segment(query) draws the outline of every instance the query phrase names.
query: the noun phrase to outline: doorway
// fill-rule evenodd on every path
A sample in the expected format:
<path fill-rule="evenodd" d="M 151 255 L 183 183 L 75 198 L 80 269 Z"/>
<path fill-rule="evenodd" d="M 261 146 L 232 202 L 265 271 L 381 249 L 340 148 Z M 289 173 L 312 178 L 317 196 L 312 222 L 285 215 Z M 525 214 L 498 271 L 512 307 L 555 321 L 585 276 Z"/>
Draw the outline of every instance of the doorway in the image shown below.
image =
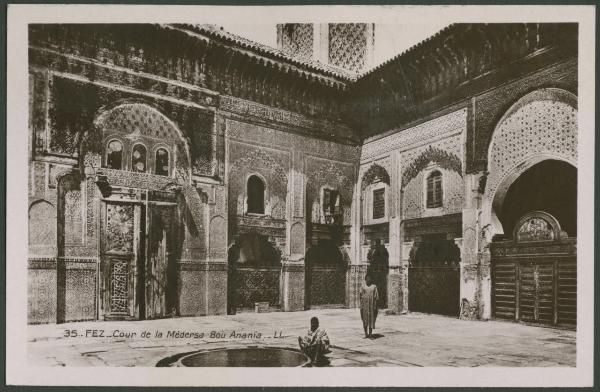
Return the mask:
<path fill-rule="evenodd" d="M 261 235 L 255 232 L 248 232 L 240 235 L 229 249 L 228 256 L 228 314 L 233 314 L 242 309 L 253 309 L 256 303 L 268 303 L 270 308 L 278 308 L 280 304 L 281 255 L 279 251 L 267 236 Z"/>
<path fill-rule="evenodd" d="M 384 244 L 382 244 L 380 239 L 375 239 L 370 248 L 367 257 L 369 264 L 367 268 L 367 275 L 371 276 L 372 282 L 376 285 L 378 292 L 378 309 L 387 309 L 387 292 L 389 269 L 389 254 Z"/>
<path fill-rule="evenodd" d="M 556 160 L 544 160 L 532 166 L 521 174 L 509 187 L 504 198 L 495 202 L 495 212 L 505 234 L 495 237 L 490 247 L 492 282 L 492 314 L 494 318 L 516 321 L 540 325 L 561 326 L 572 328 L 576 327 L 577 307 L 577 263 L 576 246 L 577 224 L 577 169 L 569 163 Z"/>
<path fill-rule="evenodd" d="M 413 311 L 453 316 L 458 316 L 460 309 L 460 252 L 454 241 L 447 239 L 447 234 L 431 234 L 422 236 L 421 242 L 416 242 L 411 252 L 408 281 L 409 291 L 409 310 Z"/>
<path fill-rule="evenodd" d="M 344 257 L 335 241 L 330 239 L 322 239 L 308 250 L 305 257 L 305 266 L 306 270 L 305 279 L 305 308 L 332 307 L 339 308 L 345 306 L 346 298 L 346 280 L 347 268 Z"/>
<path fill-rule="evenodd" d="M 151 201 L 147 200 L 105 200 L 102 204 L 102 222 L 101 227 L 102 245 L 100 292 L 101 298 L 100 312 L 104 319 L 146 319 L 173 316 L 177 314 L 177 291 L 178 229 L 175 203 Z"/>

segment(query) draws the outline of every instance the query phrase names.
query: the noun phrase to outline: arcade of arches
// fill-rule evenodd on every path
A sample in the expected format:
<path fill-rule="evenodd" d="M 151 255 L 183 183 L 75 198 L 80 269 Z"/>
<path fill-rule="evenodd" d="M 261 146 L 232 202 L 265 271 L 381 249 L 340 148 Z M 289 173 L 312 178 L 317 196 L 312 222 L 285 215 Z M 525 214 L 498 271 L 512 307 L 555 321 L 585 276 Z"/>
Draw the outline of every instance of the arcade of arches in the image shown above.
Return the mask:
<path fill-rule="evenodd" d="M 457 24 L 373 70 L 358 75 L 325 64 L 309 63 L 236 41 L 235 37 L 206 28 L 178 25 L 121 26 L 122 30 L 70 25 L 30 27 L 30 116 L 31 148 L 29 200 L 29 323 L 232 314 L 243 311 L 296 311 L 326 307 L 359 307 L 358 292 L 369 273 L 381 294 L 378 306 L 390 313 L 423 312 L 473 319 L 497 319 L 574 328 L 576 319 L 577 155 L 577 54 L 569 24 L 509 26 L 498 32 L 496 26 Z"/>

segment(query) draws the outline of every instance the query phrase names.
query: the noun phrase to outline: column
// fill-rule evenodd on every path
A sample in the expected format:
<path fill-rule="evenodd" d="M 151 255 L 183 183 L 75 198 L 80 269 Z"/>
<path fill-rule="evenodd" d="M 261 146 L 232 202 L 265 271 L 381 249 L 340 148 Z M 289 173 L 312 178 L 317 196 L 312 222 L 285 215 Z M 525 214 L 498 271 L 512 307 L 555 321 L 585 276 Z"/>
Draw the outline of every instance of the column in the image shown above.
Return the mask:
<path fill-rule="evenodd" d="M 389 205 L 388 211 L 389 223 L 389 262 L 388 285 L 387 289 L 388 295 L 388 313 L 397 314 L 404 312 L 402 291 L 404 290 L 403 280 L 402 258 L 401 205 L 402 201 L 400 193 L 401 184 L 400 169 L 400 155 L 399 151 L 394 151 L 391 155 L 392 162 L 390 172 L 390 182 L 388 199 Z"/>
<path fill-rule="evenodd" d="M 181 290 L 180 301 L 181 315 L 218 315 L 227 313 L 228 287 L 227 240 L 226 197 L 227 187 L 223 185 L 203 184 L 197 184 L 195 190 L 191 189 L 187 196 L 196 200 L 186 200 L 198 222 L 208 221 L 208 231 L 200 230 L 198 241 L 208 244 L 206 255 L 203 258 L 202 248 L 190 249 L 189 260 L 181 264 L 180 271 Z"/>
<path fill-rule="evenodd" d="M 361 259 L 362 247 L 361 240 L 362 202 L 361 185 L 362 171 L 359 170 L 354 187 L 351 219 L 352 223 L 351 232 L 351 258 L 347 276 L 346 287 L 346 295 L 347 307 L 352 308 L 359 307 L 358 293 L 360 288 L 366 267 L 361 265 Z"/>
<path fill-rule="evenodd" d="M 400 297 L 401 309 L 400 313 L 404 314 L 409 312 L 409 297 L 408 282 L 409 264 L 411 251 L 414 246 L 414 241 L 406 241 L 402 243 L 402 253 L 400 273 L 401 278 L 400 291 Z"/>
<path fill-rule="evenodd" d="M 286 218 L 286 251 L 282 260 L 281 285 L 281 303 L 283 311 L 295 311 L 304 310 L 305 304 L 305 269 L 304 258 L 306 251 L 306 230 L 304 156 L 301 152 L 292 151 L 292 169 L 289 177 Z"/>
<path fill-rule="evenodd" d="M 180 315 L 218 315 L 227 313 L 228 294 L 228 237 L 227 198 L 228 188 L 227 183 L 197 182 L 191 186 L 189 178 L 181 178 L 180 182 L 187 206 L 194 217 L 194 222 L 197 228 L 197 233 L 188 237 L 184 244 L 185 250 L 179 267 L 180 297 Z M 224 117 L 215 114 L 215 136 L 218 142 L 216 151 L 217 161 L 217 175 L 222 179 L 226 178 L 225 165 L 225 145 L 226 123 Z"/>
<path fill-rule="evenodd" d="M 481 174 L 465 174 L 465 181 L 464 206 L 462 213 L 462 239 L 457 239 L 456 243 L 461 252 L 461 260 L 460 267 L 461 271 L 460 290 L 461 309 L 460 317 L 464 319 L 470 319 L 489 318 L 489 308 L 490 304 L 488 298 L 490 293 L 486 285 L 482 285 L 481 273 L 487 268 L 482 268 L 480 250 L 479 234 L 481 230 L 479 220 L 481 197 L 479 190 L 479 182 Z M 486 265 L 489 271 L 489 261 Z M 489 272 L 487 278 L 482 278 L 489 280 Z"/>

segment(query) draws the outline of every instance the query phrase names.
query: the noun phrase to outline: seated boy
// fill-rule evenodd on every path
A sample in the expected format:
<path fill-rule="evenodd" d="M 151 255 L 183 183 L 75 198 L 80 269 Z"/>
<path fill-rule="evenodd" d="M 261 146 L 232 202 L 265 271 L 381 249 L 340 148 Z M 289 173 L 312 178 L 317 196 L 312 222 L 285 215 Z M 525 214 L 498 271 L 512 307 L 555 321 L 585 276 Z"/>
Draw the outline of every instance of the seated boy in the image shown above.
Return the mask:
<path fill-rule="evenodd" d="M 311 365 L 318 365 L 324 362 L 323 354 L 328 351 L 330 343 L 326 330 L 319 327 L 319 321 L 317 317 L 312 317 L 310 321 L 311 325 L 307 335 L 303 337 L 298 337 L 298 340 L 301 351 L 310 358 Z"/>

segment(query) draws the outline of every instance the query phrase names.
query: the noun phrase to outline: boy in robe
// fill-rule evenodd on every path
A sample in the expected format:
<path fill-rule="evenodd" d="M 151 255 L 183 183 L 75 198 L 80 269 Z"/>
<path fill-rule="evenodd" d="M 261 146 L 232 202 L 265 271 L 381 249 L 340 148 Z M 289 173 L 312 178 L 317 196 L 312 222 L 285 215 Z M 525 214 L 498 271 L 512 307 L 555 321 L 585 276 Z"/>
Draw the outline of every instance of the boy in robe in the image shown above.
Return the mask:
<path fill-rule="evenodd" d="M 325 362 L 324 353 L 328 351 L 330 343 L 326 330 L 319 327 L 319 321 L 317 317 L 312 317 L 310 321 L 311 326 L 306 335 L 298 338 L 299 345 L 302 352 L 309 357 L 312 365 L 316 365 Z"/>
<path fill-rule="evenodd" d="M 361 288 L 359 293 L 360 303 L 360 312 L 366 339 L 372 336 L 372 331 L 375 327 L 375 323 L 378 311 L 377 305 L 378 299 L 378 291 L 369 274 L 365 275 L 365 283 Z"/>

